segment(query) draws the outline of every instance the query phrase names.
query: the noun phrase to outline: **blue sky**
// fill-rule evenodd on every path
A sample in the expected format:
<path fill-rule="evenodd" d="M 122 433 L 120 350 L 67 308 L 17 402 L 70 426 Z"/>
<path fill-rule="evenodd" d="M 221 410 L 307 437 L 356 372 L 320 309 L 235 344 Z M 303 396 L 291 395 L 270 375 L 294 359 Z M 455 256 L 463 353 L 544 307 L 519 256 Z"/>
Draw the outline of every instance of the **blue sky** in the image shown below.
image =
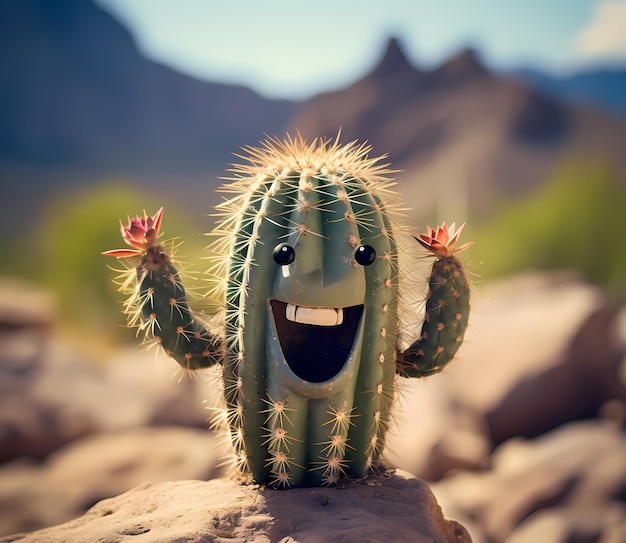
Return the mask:
<path fill-rule="evenodd" d="M 209 80 L 244 84 L 267 96 L 301 99 L 351 83 L 367 72 L 378 59 L 389 36 L 394 35 L 400 38 L 411 62 L 424 67 L 433 67 L 464 46 L 477 47 L 488 65 L 495 68 L 535 67 L 562 74 L 595 63 L 626 63 L 626 0 L 316 0 L 312 3 L 291 0 L 97 0 L 98 4 L 112 13 L 130 29 L 144 54 L 189 74 Z"/>

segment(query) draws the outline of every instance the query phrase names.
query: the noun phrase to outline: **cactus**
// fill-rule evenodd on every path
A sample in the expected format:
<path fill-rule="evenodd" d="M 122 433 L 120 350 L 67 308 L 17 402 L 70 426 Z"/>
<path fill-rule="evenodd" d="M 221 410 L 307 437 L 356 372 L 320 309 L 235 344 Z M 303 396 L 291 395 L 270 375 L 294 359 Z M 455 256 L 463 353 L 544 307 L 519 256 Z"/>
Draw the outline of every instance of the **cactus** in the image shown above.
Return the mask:
<path fill-rule="evenodd" d="M 172 357 L 182 366 L 190 370 L 210 366 L 222 360 L 222 342 L 216 337 L 207 332 L 205 324 L 200 321 L 198 315 L 193 315 L 189 308 L 185 289 L 171 258 L 172 250 L 167 251 L 163 245 L 154 244 L 158 237 L 164 209 L 160 208 L 154 217 L 149 217 L 144 210 L 143 217 L 129 218 L 127 227 L 120 221 L 122 237 L 133 249 L 123 249 L 104 251 L 103 255 L 132 259 L 132 265 L 125 267 L 131 273 L 123 273 L 122 291 L 127 292 L 130 296 L 125 303 L 125 309 L 130 326 L 146 333 L 146 338 L 162 346 L 168 356 Z M 129 287 L 136 281 L 138 288 Z"/>
<path fill-rule="evenodd" d="M 433 265 L 429 281 L 426 306 L 421 338 L 402 353 L 398 353 L 397 364 L 399 373 L 408 377 L 424 377 L 441 371 L 445 365 L 451 361 L 461 345 L 469 319 L 469 283 L 461 263 L 455 255 L 471 246 L 472 241 L 457 248 L 456 244 L 463 230 L 464 224 L 457 231 L 454 222 L 449 229 L 445 222 L 437 229 L 429 228 L 430 235 L 422 234 L 415 238 L 419 243 L 434 254 L 437 258 Z"/>
<path fill-rule="evenodd" d="M 224 306 L 221 331 L 210 330 L 207 321 L 190 312 L 172 254 L 157 242 L 163 210 L 152 217 L 137 217 L 120 226 L 124 240 L 133 248 L 105 252 L 126 261 L 128 270 L 121 289 L 131 293 L 125 305 L 130 324 L 144 331 L 184 368 L 191 370 L 220 363 L 223 369 L 225 407 L 217 419 L 225 424 L 234 450 L 232 466 L 247 480 L 280 488 L 309 485 L 333 485 L 348 477 L 361 477 L 381 467 L 386 433 L 390 424 L 397 376 L 420 377 L 440 371 L 453 357 L 462 341 L 469 313 L 469 286 L 461 265 L 454 255 L 470 244 L 454 249 L 462 229 L 445 226 L 415 239 L 435 256 L 422 336 L 400 353 L 398 336 L 401 325 L 398 313 L 399 290 L 397 197 L 383 157 L 369 158 L 370 146 L 315 140 L 310 146 L 303 139 L 267 140 L 261 148 L 247 148 L 247 163 L 235 166 L 233 179 L 222 189 L 235 195 L 217 207 L 219 219 L 210 248 L 214 256 L 210 274 L 217 283 L 206 295 Z"/>

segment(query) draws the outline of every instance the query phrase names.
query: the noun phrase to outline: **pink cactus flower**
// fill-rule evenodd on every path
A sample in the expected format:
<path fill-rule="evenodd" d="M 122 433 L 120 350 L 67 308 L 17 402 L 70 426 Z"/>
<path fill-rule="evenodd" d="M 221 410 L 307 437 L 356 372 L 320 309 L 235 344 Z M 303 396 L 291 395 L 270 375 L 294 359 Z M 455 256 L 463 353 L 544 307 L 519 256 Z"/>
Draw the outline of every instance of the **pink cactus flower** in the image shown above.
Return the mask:
<path fill-rule="evenodd" d="M 152 217 L 147 215 L 144 209 L 143 217 L 139 216 L 132 218 L 128 217 L 128 225 L 125 225 L 120 219 L 120 229 L 123 240 L 129 245 L 136 249 L 119 249 L 106 251 L 101 254 L 121 258 L 136 256 L 146 253 L 149 248 L 153 246 L 158 237 L 164 210 L 162 206 Z"/>
<path fill-rule="evenodd" d="M 472 246 L 475 242 L 468 242 L 459 247 L 455 247 L 465 226 L 463 223 L 457 230 L 454 222 L 448 227 L 444 221 L 441 226 L 435 229 L 428 226 L 429 234 L 419 234 L 415 239 L 424 247 L 438 257 L 446 257 L 460 252 Z"/>

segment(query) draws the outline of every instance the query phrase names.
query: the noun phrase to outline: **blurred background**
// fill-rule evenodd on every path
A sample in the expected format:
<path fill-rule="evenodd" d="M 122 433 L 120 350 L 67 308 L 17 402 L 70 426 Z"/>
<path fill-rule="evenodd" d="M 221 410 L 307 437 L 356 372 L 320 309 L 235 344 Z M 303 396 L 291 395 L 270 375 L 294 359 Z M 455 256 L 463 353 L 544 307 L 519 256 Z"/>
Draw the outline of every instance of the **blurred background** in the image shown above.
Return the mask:
<path fill-rule="evenodd" d="M 386 154 L 410 211 L 407 221 L 415 232 L 440 221 L 468 222 L 463 238 L 477 243 L 463 255 L 474 281 L 474 315 L 461 355 L 445 374 L 420 383 L 405 383 L 389 453 L 395 464 L 431 481 L 445 512 L 468 525 L 476 542 L 570 541 L 626 542 L 626 365 L 626 248 L 626 1 L 478 2 L 318 1 L 314 6 L 283 1 L 117 0 L 2 0 L 0 6 L 0 364 L 0 534 L 36 529 L 75 517 L 98 500 L 124 491 L 140 481 L 215 477 L 219 447 L 206 429 L 207 408 L 214 400 L 215 374 L 177 382 L 174 363 L 152 352 L 143 353 L 124 323 L 109 261 L 99 252 L 120 247 L 118 219 L 165 206 L 164 234 L 186 240 L 180 252 L 197 278 L 206 268 L 203 233 L 210 231 L 212 207 L 222 200 L 217 190 L 242 147 L 259 144 L 267 135 L 340 138 L 370 142 L 373 156 Z"/>

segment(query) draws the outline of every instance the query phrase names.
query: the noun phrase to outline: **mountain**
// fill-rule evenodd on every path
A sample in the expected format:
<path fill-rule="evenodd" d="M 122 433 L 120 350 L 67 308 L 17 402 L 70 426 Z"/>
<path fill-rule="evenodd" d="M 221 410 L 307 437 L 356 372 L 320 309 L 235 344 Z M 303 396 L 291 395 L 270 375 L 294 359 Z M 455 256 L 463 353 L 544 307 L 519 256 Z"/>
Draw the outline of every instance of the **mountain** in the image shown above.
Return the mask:
<path fill-rule="evenodd" d="M 0 173 L 37 169 L 42 180 L 52 170 L 152 177 L 206 177 L 207 172 L 222 172 L 233 151 L 243 145 L 257 143 L 265 133 L 279 131 L 296 106 L 293 102 L 265 99 L 245 87 L 199 81 L 143 57 L 129 32 L 114 18 L 89 0 L 21 0 L 17 2 L 2 2 L 0 9 L 0 119 Z"/>
<path fill-rule="evenodd" d="M 31 216 L 53 195 L 62 195 L 78 186 L 89 186 L 107 179 L 134 180 L 166 202 L 170 197 L 189 210 L 189 215 L 202 217 L 219 198 L 214 191 L 233 156 L 244 145 L 255 145 L 268 134 L 281 136 L 298 131 L 305 137 L 335 137 L 341 129 L 342 141 L 367 140 L 377 155 L 387 153 L 393 169 L 398 169 L 398 187 L 414 210 L 415 223 L 444 219 L 457 220 L 489 212 L 503 197 L 513 198 L 542 183 L 555 167 L 568 156 L 606 160 L 619 172 L 626 172 L 626 123 L 601 110 L 570 103 L 556 95 L 486 69 L 477 51 L 465 49 L 433 69 L 422 69 L 409 63 L 398 40 L 392 38 L 379 61 L 366 75 L 344 89 L 323 93 L 303 103 L 266 99 L 246 87 L 200 81 L 143 57 L 130 34 L 116 19 L 89 0 L 22 0 L 0 3 L 0 177 L 3 190 L 0 211 L 0 227 L 17 225 L 28 209 Z"/>
<path fill-rule="evenodd" d="M 615 68 L 604 68 L 590 69 L 561 76 L 556 76 L 534 69 L 524 69 L 511 72 L 511 76 L 535 88 L 558 98 L 607 110 L 626 119 L 626 68 Z"/>
<path fill-rule="evenodd" d="M 622 173 L 626 172 L 626 124 L 601 111 L 569 104 L 517 81 L 490 72 L 482 63 L 477 52 L 471 49 L 463 50 L 436 68 L 426 71 L 413 67 L 404 54 L 398 41 L 391 40 L 379 63 L 364 77 L 347 88 L 317 96 L 301 106 L 289 121 L 288 128 L 309 137 L 335 135 L 340 128 L 345 140 L 368 138 L 375 154 L 388 153 L 391 164 L 402 171 L 397 174 L 399 188 L 417 215 L 431 221 L 439 217 L 463 220 L 470 214 L 475 216 L 489 212 L 502 197 L 513 198 L 539 185 L 564 158 L 570 156 L 580 159 L 606 160 Z"/>

